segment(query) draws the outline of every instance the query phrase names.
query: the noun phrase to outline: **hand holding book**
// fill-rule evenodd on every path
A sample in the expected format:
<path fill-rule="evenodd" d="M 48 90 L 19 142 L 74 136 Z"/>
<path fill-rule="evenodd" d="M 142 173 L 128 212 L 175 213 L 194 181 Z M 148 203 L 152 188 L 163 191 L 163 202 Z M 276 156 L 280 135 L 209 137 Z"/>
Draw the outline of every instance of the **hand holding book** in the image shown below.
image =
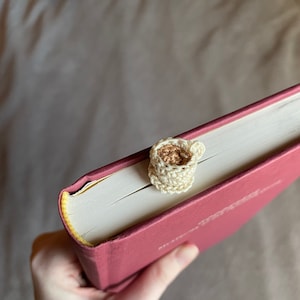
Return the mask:
<path fill-rule="evenodd" d="M 35 297 L 36 300 L 62 299 L 66 300 L 95 299 L 134 300 L 132 299 L 155 300 L 159 299 L 171 281 L 197 256 L 198 250 L 195 245 L 185 244 L 180 246 L 151 265 L 147 268 L 125 289 L 117 295 L 103 292 L 89 285 L 86 279 L 82 276 L 83 270 L 76 257 L 75 253 L 68 237 L 65 231 L 59 231 L 42 235 L 36 239 L 33 245 L 33 250 L 31 258 L 31 266 Z"/>

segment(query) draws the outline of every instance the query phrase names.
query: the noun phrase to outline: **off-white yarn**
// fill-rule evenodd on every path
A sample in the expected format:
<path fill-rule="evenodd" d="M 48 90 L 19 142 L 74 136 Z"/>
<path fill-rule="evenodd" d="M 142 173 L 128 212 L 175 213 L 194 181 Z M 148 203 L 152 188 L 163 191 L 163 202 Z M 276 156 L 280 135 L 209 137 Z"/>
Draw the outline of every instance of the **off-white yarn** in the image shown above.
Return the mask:
<path fill-rule="evenodd" d="M 181 193 L 187 191 L 192 185 L 194 181 L 194 175 L 198 162 L 205 151 L 205 146 L 201 143 L 197 141 L 186 140 L 179 138 L 166 138 L 168 139 L 163 139 L 153 145 L 150 151 L 150 163 L 148 169 L 148 173 L 151 183 L 159 190 L 164 193 Z"/>

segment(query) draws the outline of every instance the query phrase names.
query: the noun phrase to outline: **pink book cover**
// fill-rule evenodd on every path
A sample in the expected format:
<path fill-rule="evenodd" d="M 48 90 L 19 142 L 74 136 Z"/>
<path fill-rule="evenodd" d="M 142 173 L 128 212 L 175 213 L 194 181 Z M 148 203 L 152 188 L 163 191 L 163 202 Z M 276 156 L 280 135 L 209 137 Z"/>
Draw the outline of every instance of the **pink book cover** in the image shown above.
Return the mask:
<path fill-rule="evenodd" d="M 149 148 L 89 173 L 61 192 L 59 198 L 59 210 L 63 223 L 73 242 L 76 253 L 90 282 L 99 289 L 117 292 L 123 289 L 144 268 L 182 243 L 187 242 L 195 243 L 201 252 L 205 251 L 235 232 L 267 204 L 299 177 L 300 173 L 300 130 L 296 128 L 298 135 L 296 139 L 265 157 L 261 158 L 254 164 L 217 184 L 206 189 L 177 205 L 152 218 L 123 231 L 112 239 L 93 247 L 82 244 L 73 234 L 64 217 L 61 201 L 63 192 L 73 193 L 77 191 L 88 182 L 100 179 L 121 169 L 132 165 L 147 158 L 149 154 Z M 210 131 L 228 124 L 289 97 L 300 93 L 300 84 L 267 98 L 184 133 L 178 136 L 185 139 L 192 139 Z"/>

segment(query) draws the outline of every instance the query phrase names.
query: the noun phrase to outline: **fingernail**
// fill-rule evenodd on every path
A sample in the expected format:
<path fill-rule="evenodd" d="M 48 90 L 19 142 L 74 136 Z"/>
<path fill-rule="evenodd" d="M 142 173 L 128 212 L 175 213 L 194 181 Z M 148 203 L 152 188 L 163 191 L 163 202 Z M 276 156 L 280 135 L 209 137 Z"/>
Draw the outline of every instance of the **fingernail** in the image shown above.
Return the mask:
<path fill-rule="evenodd" d="M 196 245 L 190 244 L 185 244 L 181 246 L 180 246 L 175 253 L 175 256 L 179 264 L 183 266 L 184 267 L 191 263 L 198 255 L 199 254 L 199 250 Z"/>

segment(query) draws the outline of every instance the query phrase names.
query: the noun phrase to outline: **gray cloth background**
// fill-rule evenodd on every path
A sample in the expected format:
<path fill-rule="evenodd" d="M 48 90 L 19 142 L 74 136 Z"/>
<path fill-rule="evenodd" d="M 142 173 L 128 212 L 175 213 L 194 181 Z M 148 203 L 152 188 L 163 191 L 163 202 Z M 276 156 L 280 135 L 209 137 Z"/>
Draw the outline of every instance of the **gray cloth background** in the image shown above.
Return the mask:
<path fill-rule="evenodd" d="M 0 0 L 0 238 L 0 298 L 6 300 L 33 299 L 29 267 L 29 258 L 32 241 L 38 233 L 62 228 L 57 211 L 57 196 L 59 191 L 86 172 L 149 146 L 161 138 L 177 134 L 300 82 L 300 2 L 296 0 L 269 0 L 135 1 Z M 300 204 L 299 200 L 300 184 L 299 179 L 236 234 L 201 255 L 168 289 L 162 299 L 245 300 L 292 300 L 300 298 Z"/>

